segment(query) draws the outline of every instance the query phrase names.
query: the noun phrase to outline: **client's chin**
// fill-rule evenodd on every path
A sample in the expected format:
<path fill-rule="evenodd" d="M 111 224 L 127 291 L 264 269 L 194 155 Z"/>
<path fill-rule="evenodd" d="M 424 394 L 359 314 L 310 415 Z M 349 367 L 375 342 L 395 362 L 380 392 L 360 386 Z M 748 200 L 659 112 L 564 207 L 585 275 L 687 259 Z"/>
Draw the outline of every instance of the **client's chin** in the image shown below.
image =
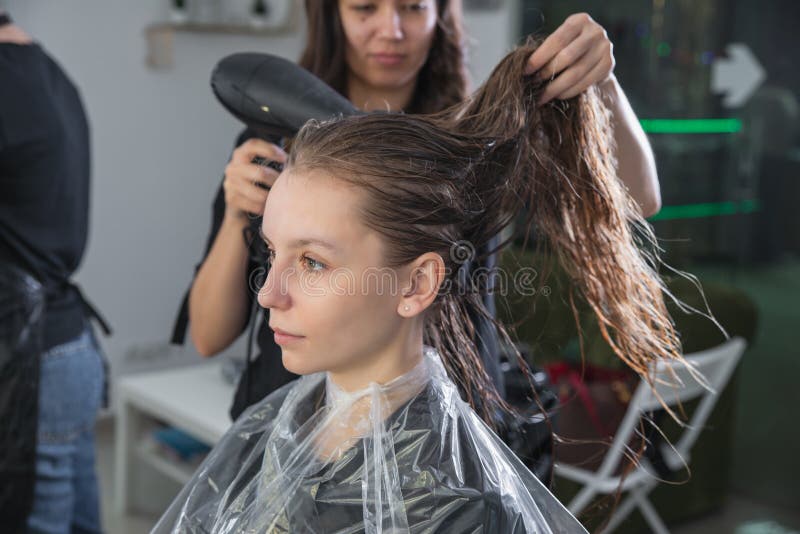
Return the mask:
<path fill-rule="evenodd" d="M 283 348 L 281 350 L 283 366 L 289 371 L 298 375 L 307 375 L 319 371 L 318 366 L 314 366 L 303 354 L 291 349 Z"/>

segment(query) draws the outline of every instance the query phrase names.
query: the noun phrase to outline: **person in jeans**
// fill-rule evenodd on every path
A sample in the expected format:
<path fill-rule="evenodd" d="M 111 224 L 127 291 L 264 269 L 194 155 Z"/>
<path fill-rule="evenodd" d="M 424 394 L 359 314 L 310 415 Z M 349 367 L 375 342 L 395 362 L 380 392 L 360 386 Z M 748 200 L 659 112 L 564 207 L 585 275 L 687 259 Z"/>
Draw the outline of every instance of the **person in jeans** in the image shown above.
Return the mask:
<path fill-rule="evenodd" d="M 0 522 L 3 532 L 68 533 L 101 532 L 94 438 L 95 418 L 104 398 L 105 361 L 88 320 L 97 317 L 107 334 L 109 329 L 70 279 L 84 255 L 89 222 L 90 158 L 89 126 L 78 89 L 45 49 L 11 21 L 9 14 L 0 11 L 0 210 L 0 392 L 0 420 L 12 422 L 0 428 Z"/>

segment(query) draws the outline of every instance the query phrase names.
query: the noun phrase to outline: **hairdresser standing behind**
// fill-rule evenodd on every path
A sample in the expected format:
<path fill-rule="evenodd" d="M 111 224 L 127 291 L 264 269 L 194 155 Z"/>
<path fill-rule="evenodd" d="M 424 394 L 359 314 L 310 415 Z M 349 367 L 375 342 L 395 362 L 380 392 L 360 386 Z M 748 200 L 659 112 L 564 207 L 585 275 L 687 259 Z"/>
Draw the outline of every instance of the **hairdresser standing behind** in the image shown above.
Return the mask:
<path fill-rule="evenodd" d="M 468 95 L 461 7 L 459 0 L 306 0 L 308 43 L 299 63 L 364 110 L 389 110 L 411 113 L 433 113 L 461 101 Z M 180 341 L 189 316 L 191 337 L 199 352 L 209 357 L 232 344 L 253 321 L 257 289 L 264 282 L 256 280 L 261 264 L 254 253 L 259 239 L 256 232 L 269 190 L 279 173 L 268 167 L 252 163 L 254 157 L 284 163 L 287 154 L 276 144 L 255 137 L 255 133 L 245 130 L 238 138 L 214 204 L 213 220 L 204 258 L 197 271 L 188 298 L 188 318 L 185 304 L 182 320 L 178 322 L 173 340 Z M 652 151 L 633 111 L 613 74 L 614 62 L 611 44 L 602 28 L 586 14 L 570 16 L 530 58 L 529 71 L 552 79 L 545 95 L 545 101 L 570 98 L 598 83 L 613 114 L 619 161 L 619 174 L 647 216 L 657 211 L 660 201 L 658 183 Z M 231 414 L 236 419 L 243 409 L 294 378 L 282 365 L 280 349 L 275 343 L 266 318 L 256 327 L 259 355 L 253 365 L 247 367 L 238 387 Z M 502 394 L 498 346 L 490 333 L 480 350 L 486 369 Z M 491 268 L 496 258 L 490 258 L 487 267 Z M 494 310 L 493 302 L 486 303 L 489 310 Z"/>
<path fill-rule="evenodd" d="M 84 253 L 88 228 L 90 163 L 88 123 L 77 88 L 47 52 L 0 10 L 0 422 L 0 531 L 5 532 L 62 533 L 71 532 L 93 533 L 101 531 L 95 461 L 94 422 L 103 397 L 105 365 L 87 318 L 97 315 L 70 280 Z"/>

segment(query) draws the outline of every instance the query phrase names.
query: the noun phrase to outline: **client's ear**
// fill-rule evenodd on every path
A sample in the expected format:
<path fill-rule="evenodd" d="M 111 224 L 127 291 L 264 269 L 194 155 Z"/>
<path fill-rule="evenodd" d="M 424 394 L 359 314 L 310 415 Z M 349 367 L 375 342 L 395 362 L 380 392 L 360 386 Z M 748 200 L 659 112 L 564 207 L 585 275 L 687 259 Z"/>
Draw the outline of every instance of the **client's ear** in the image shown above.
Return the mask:
<path fill-rule="evenodd" d="M 440 287 L 445 280 L 446 270 L 444 262 L 440 254 L 429 252 L 420 256 L 402 271 L 408 273 L 408 278 L 402 290 L 401 297 L 398 306 L 398 312 L 401 316 L 409 318 L 420 314 L 432 304 L 437 297 Z"/>

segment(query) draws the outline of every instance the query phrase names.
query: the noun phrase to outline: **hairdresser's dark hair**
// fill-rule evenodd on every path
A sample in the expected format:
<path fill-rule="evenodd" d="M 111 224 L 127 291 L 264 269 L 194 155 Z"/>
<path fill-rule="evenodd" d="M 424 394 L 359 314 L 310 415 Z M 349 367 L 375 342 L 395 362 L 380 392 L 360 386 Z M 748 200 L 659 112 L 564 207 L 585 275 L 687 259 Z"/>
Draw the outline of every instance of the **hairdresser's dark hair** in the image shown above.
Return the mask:
<path fill-rule="evenodd" d="M 436 0 L 437 12 L 437 25 L 427 60 L 419 72 L 416 88 L 409 106 L 404 111 L 408 113 L 434 113 L 462 102 L 467 95 L 467 73 L 465 65 L 466 55 L 462 17 L 461 0 Z M 338 0 L 305 0 L 307 20 L 307 43 L 299 61 L 300 65 L 314 74 L 345 97 L 347 86 L 346 40 L 339 13 Z"/>
<path fill-rule="evenodd" d="M 468 312 L 471 308 L 495 323 L 504 339 L 510 341 L 507 331 L 486 312 L 480 295 L 486 289 L 462 273 L 455 249 L 465 242 L 478 251 L 526 209 L 528 216 L 520 231 L 526 232 L 535 224 L 538 239 L 544 240 L 570 279 L 573 308 L 577 299 L 589 305 L 607 342 L 628 366 L 649 382 L 649 363 L 662 359 L 681 360 L 679 341 L 664 303 L 663 284 L 655 269 L 655 259 L 643 250 L 640 240 L 654 242 L 652 231 L 616 174 L 609 115 L 594 87 L 574 98 L 537 105 L 545 82 L 523 74 L 527 59 L 539 44 L 531 39 L 503 59 L 486 82 L 468 101 L 431 116 L 377 113 L 306 124 L 295 139 L 289 161 L 289 169 L 318 169 L 356 186 L 363 193 L 362 216 L 365 224 L 382 235 L 386 243 L 386 261 L 389 266 L 402 266 L 433 250 L 441 255 L 450 274 L 426 318 L 425 341 L 439 350 L 447 371 L 469 401 L 489 423 L 496 408 L 509 408 L 497 393 L 483 366 L 474 342 L 474 328 Z"/>

